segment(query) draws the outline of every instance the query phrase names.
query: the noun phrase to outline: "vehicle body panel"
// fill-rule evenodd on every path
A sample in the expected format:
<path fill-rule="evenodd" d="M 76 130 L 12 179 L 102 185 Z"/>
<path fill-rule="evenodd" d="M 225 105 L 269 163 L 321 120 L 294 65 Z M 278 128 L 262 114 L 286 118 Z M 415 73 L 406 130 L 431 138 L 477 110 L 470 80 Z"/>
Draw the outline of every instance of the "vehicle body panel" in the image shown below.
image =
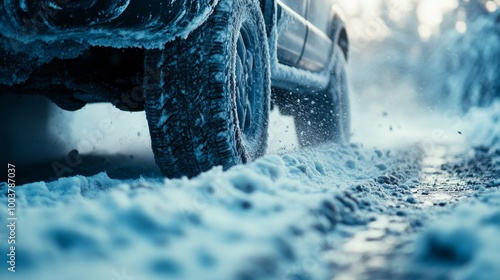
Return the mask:
<path fill-rule="evenodd" d="M 313 1 L 309 1 L 308 14 L 307 12 L 308 31 L 306 40 L 304 50 L 298 65 L 299 67 L 315 71 L 320 71 L 326 66 L 331 56 L 333 41 L 332 43 L 332 38 L 328 37 L 328 32 L 331 28 L 332 24 L 331 11 L 334 1 L 330 0 L 315 0 Z"/>
<path fill-rule="evenodd" d="M 279 62 L 287 65 L 296 66 L 301 57 L 307 35 L 307 21 L 305 20 L 307 12 L 307 7 L 309 0 L 284 0 L 282 1 L 278 1 L 280 17 L 280 20 L 284 22 L 278 31 L 279 35 L 277 45 L 277 54 Z"/>
<path fill-rule="evenodd" d="M 320 30 L 314 26 L 308 23 L 308 34 L 307 38 L 302 55 L 297 65 L 298 68 L 307 69 L 311 71 L 319 71 L 323 70 L 326 65 L 328 65 L 331 56 L 333 43 L 331 39 L 327 36 Z"/>
<path fill-rule="evenodd" d="M 333 47 L 335 40 L 331 33 L 333 26 L 336 22 L 334 21 L 335 13 L 332 9 L 336 1 L 330 0 L 294 0 L 282 1 L 278 0 L 278 17 L 280 22 L 278 24 L 278 40 L 277 53 L 279 63 L 290 66 L 311 71 L 318 72 L 322 70 L 327 66 L 332 55 Z"/>

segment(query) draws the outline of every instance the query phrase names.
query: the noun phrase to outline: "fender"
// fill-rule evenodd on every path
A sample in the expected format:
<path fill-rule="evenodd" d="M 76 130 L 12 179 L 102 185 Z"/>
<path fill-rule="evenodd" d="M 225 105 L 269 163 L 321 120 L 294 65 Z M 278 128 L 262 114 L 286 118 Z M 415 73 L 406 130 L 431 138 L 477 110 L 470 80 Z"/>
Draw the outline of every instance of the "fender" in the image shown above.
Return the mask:
<path fill-rule="evenodd" d="M 346 61 L 348 61 L 349 49 L 349 40 L 347 34 L 345 22 L 345 17 L 342 11 L 336 3 L 332 8 L 331 13 L 331 22 L 330 26 L 331 30 L 330 30 L 328 35 L 336 45 L 338 45 L 342 50 L 344 54 Z"/>

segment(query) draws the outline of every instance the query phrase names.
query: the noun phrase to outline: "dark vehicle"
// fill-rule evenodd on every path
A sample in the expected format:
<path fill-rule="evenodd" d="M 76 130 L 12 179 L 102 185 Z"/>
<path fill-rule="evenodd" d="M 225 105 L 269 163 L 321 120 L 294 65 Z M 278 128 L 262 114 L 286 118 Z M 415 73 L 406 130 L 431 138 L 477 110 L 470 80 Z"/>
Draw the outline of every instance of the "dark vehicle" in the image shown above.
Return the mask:
<path fill-rule="evenodd" d="M 299 141 L 304 147 L 330 141 L 345 142 L 349 136 L 349 110 L 345 63 L 348 55 L 348 38 L 344 24 L 333 0 L 122 0 L 106 1 L 84 0 L 75 1 L 65 0 L 3 1 L 0 7 L 0 87 L 3 92 L 44 94 L 64 110 L 78 110 L 88 103 L 111 102 L 119 109 L 129 111 L 146 110 L 156 163 L 167 177 L 194 176 L 219 164 L 226 169 L 234 165 L 248 162 L 264 154 L 267 146 L 268 122 L 271 103 L 279 108 L 282 114 L 294 116 Z"/>

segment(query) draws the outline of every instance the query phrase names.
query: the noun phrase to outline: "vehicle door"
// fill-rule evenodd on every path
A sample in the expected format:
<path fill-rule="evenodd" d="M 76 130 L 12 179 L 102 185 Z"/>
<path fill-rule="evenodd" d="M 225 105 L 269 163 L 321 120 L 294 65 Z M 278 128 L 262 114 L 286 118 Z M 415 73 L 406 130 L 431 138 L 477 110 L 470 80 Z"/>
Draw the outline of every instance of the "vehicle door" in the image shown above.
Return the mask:
<path fill-rule="evenodd" d="M 308 22 L 308 27 L 307 38 L 302 56 L 299 62 L 299 67 L 308 69 L 314 71 L 320 71 L 330 62 L 331 52 L 333 42 L 328 36 L 332 27 L 331 25 L 332 13 L 335 2 L 334 0 L 312 0 L 308 2 L 307 13 L 306 18 Z"/>
<path fill-rule="evenodd" d="M 309 3 L 318 0 L 278 0 L 279 9 L 281 10 L 281 17 L 286 19 L 282 20 L 282 24 L 279 26 L 278 43 L 277 50 L 278 60 L 280 63 L 292 66 L 296 66 L 301 56 L 304 46 L 307 34 L 307 24 L 305 20 Z"/>

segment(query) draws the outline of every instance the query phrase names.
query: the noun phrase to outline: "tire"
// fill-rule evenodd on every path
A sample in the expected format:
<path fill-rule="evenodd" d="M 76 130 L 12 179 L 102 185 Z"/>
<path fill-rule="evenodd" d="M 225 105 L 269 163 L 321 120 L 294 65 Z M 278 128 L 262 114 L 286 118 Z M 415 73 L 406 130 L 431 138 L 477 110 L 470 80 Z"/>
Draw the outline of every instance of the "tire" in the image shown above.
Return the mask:
<path fill-rule="evenodd" d="M 307 97 L 301 98 L 299 104 L 293 113 L 299 144 L 303 147 L 310 146 L 314 146 L 329 142 L 341 144 L 349 142 L 350 133 L 350 111 L 348 85 L 345 56 L 340 50 L 335 50 L 334 59 L 336 60 L 332 71 L 330 81 L 328 86 L 324 91 L 307 94 Z"/>
<path fill-rule="evenodd" d="M 269 110 L 270 106 L 270 60 L 263 16 L 257 0 L 221 0 L 206 23 L 194 31 L 185 39 L 178 39 L 166 46 L 164 51 L 148 51 L 145 60 L 145 108 L 156 162 L 164 175 L 170 178 L 184 176 L 193 177 L 216 166 L 221 166 L 225 169 L 238 164 L 246 163 L 264 154 L 267 146 Z"/>

